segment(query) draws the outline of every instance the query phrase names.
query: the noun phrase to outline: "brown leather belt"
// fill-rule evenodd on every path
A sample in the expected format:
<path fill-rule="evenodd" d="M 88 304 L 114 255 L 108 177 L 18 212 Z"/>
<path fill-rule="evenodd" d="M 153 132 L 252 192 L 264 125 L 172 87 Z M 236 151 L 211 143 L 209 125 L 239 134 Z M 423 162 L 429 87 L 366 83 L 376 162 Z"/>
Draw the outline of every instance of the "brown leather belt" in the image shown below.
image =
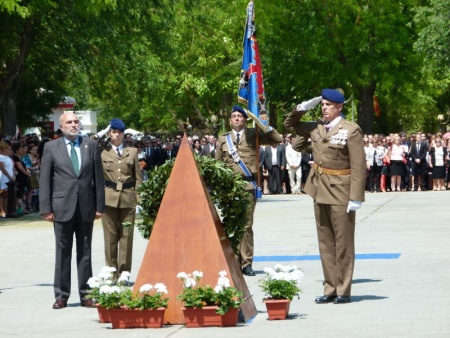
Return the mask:
<path fill-rule="evenodd" d="M 111 181 L 105 180 L 104 183 L 105 186 L 108 187 L 112 188 L 118 191 L 120 191 L 134 187 L 135 183 L 133 182 L 125 182 L 127 183 L 118 182 L 116 183 Z"/>
<path fill-rule="evenodd" d="M 323 168 L 321 165 L 314 162 L 312 166 L 319 174 L 335 175 L 339 176 L 340 175 L 350 175 L 351 173 L 351 169 L 335 169 Z"/>

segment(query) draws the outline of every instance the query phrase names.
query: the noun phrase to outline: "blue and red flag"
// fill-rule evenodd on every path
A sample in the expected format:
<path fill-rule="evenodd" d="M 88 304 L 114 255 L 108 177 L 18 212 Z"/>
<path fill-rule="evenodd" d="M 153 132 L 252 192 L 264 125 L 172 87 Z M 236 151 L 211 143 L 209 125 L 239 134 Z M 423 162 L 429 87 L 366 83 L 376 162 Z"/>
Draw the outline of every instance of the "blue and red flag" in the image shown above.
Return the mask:
<path fill-rule="evenodd" d="M 254 5 L 253 1 L 250 1 L 247 7 L 247 13 L 246 24 L 243 41 L 243 55 L 241 71 L 241 75 L 239 83 L 238 98 L 239 103 L 246 105 L 248 110 L 254 114 L 264 125 L 268 125 L 268 116 L 266 108 L 266 99 L 263 82 L 262 69 L 255 30 L 254 15 Z"/>

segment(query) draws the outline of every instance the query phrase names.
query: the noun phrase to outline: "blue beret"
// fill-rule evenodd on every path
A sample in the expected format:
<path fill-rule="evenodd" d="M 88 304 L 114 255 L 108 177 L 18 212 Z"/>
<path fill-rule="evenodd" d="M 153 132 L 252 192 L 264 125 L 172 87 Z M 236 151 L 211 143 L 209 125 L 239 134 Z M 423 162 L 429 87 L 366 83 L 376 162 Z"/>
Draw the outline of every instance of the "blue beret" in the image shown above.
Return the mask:
<path fill-rule="evenodd" d="M 247 120 L 248 116 L 245 110 L 239 106 L 233 106 L 232 111 L 231 109 L 231 113 L 236 112 L 240 112 L 244 117 L 245 118 L 246 118 Z"/>
<path fill-rule="evenodd" d="M 345 102 L 345 98 L 343 94 L 340 92 L 336 90 L 332 89 L 323 89 L 322 92 L 322 98 L 333 102 L 339 103 L 343 103 Z"/>
<path fill-rule="evenodd" d="M 113 118 L 110 122 L 110 128 L 113 129 L 118 130 L 122 132 L 126 131 L 125 130 L 125 126 L 121 119 L 115 118 Z"/>

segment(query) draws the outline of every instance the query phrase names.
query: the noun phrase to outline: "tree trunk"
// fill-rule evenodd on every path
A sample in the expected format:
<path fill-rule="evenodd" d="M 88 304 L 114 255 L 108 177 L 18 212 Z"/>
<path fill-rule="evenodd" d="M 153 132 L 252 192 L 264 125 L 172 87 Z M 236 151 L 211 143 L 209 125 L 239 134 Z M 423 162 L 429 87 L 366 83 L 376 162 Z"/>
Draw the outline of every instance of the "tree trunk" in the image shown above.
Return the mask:
<path fill-rule="evenodd" d="M 17 118 L 16 113 L 16 95 L 14 94 L 15 90 L 12 89 L 4 93 L 4 99 L 0 107 L 0 111 L 3 113 L 2 130 L 5 137 L 9 135 L 13 137 L 16 133 Z"/>
<path fill-rule="evenodd" d="M 376 86 L 376 82 L 371 82 L 369 85 L 361 90 L 358 96 L 358 100 L 360 104 L 358 108 L 358 124 L 362 129 L 364 134 L 372 134 L 373 132 L 374 110 L 373 99 L 375 91 Z"/>

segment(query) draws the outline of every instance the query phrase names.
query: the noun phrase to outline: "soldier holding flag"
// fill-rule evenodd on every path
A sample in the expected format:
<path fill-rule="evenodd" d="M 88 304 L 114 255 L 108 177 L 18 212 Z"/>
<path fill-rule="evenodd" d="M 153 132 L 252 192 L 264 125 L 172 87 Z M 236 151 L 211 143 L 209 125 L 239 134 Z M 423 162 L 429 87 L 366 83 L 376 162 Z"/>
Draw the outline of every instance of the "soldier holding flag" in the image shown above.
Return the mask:
<path fill-rule="evenodd" d="M 232 130 L 220 136 L 217 143 L 215 158 L 222 161 L 236 173 L 243 176 L 244 180 L 248 182 L 246 189 L 249 191 L 249 207 L 247 210 L 247 220 L 246 229 L 240 247 L 240 263 L 244 274 L 248 276 L 256 276 L 252 268 L 254 247 L 253 232 L 253 218 L 256 202 L 255 194 L 256 184 L 256 177 L 259 165 L 257 158 L 259 151 L 259 147 L 256 140 L 258 137 L 262 144 L 278 145 L 282 140 L 282 136 L 274 129 L 270 127 L 261 128 L 262 132 L 252 128 L 246 128 L 247 118 L 257 119 L 253 114 L 238 106 L 234 106 L 230 115 L 230 123 Z"/>
<path fill-rule="evenodd" d="M 254 15 L 254 4 L 251 0 L 247 7 L 247 15 L 243 43 L 243 55 L 238 94 L 238 101 L 247 105 L 248 110 L 238 106 L 234 106 L 230 115 L 230 123 L 232 131 L 224 134 L 218 138 L 215 158 L 222 161 L 236 173 L 242 175 L 248 183 L 246 188 L 249 192 L 249 207 L 247 211 L 247 217 L 246 231 L 241 242 L 240 251 L 240 263 L 244 274 L 248 276 L 255 276 L 252 266 L 254 249 L 253 230 L 253 216 L 255 208 L 258 177 L 259 161 L 259 144 L 276 145 L 282 141 L 282 137 L 278 132 L 268 125 L 268 118 L 265 106 L 265 98 L 261 64 L 255 32 Z M 250 129 L 246 128 L 247 120 L 250 117 L 258 127 Z"/>

